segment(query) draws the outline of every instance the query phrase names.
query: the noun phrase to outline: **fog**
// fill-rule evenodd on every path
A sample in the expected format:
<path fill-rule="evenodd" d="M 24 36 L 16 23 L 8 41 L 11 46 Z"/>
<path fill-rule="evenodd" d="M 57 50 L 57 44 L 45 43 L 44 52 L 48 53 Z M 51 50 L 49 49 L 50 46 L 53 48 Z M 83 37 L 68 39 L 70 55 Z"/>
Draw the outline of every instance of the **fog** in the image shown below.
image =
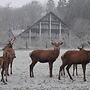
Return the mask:
<path fill-rule="evenodd" d="M 9 6 L 15 8 L 20 7 L 33 1 L 38 1 L 42 4 L 44 4 L 48 1 L 46 0 L 0 0 L 0 6 L 4 6 L 4 7 L 8 5 L 11 5 Z M 57 4 L 58 0 L 54 0 L 55 4 Z"/>

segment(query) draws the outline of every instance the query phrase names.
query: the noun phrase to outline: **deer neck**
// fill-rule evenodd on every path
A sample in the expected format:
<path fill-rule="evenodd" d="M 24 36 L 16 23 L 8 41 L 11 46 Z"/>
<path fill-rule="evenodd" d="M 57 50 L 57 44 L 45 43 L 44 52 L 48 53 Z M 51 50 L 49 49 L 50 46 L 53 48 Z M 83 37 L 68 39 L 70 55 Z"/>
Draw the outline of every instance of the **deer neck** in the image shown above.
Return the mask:
<path fill-rule="evenodd" d="M 59 55 L 60 51 L 60 49 L 56 48 L 58 49 L 54 48 L 54 53 L 58 55 L 57 56 Z"/>

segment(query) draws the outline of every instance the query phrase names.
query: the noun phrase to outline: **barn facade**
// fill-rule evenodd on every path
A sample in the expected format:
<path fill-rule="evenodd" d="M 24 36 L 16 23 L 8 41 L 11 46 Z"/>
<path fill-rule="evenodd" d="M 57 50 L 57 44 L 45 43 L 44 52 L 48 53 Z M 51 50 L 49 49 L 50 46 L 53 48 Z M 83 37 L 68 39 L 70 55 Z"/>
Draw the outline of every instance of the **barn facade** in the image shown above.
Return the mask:
<path fill-rule="evenodd" d="M 27 29 L 23 32 L 19 34 L 16 38 L 15 46 L 18 48 L 25 48 L 27 49 L 33 47 L 33 48 L 44 47 L 50 47 L 50 44 L 51 40 L 59 40 L 59 41 L 65 38 L 64 37 L 68 38 L 67 37 L 69 36 L 66 36 L 69 34 L 66 34 L 66 35 L 64 34 L 68 32 L 68 28 L 59 17 L 57 17 L 54 13 L 50 12 L 51 13 L 48 13 L 35 23 L 31 26 L 27 27 Z"/>

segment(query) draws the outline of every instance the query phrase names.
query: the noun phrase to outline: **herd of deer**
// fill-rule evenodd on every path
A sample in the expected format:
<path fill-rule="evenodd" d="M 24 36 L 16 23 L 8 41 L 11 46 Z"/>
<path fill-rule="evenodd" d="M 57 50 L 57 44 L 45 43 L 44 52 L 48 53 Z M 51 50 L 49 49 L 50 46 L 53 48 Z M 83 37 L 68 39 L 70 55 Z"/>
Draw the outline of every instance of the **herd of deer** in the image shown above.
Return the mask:
<path fill-rule="evenodd" d="M 74 71 L 76 67 L 76 75 L 78 75 L 77 70 L 77 64 L 81 64 L 82 66 L 84 78 L 84 81 L 86 81 L 85 70 L 86 72 L 86 66 L 90 61 L 90 50 L 85 50 L 83 46 L 81 47 L 82 48 L 78 47 L 79 50 L 71 50 L 67 51 L 61 56 L 62 64 L 60 67 L 59 74 L 59 78 L 58 76 L 59 81 L 61 79 L 60 76 L 61 74 L 62 76 L 62 70 L 64 75 L 65 75 L 65 71 L 64 69 L 66 65 L 66 69 L 69 76 L 72 81 L 73 79 L 69 71 L 70 68 L 73 64 L 73 74 L 74 76 Z M 62 42 L 53 42 L 52 40 L 51 44 L 53 45 L 54 49 L 46 50 L 36 50 L 32 51 L 29 55 L 32 61 L 32 63 L 30 65 L 30 77 L 34 77 L 33 69 L 34 67 L 37 62 L 44 63 L 49 63 L 50 77 L 52 77 L 52 74 L 53 64 L 56 60 L 58 57 L 60 53 L 60 46 L 64 43 Z M 16 58 L 14 49 L 13 48 L 13 41 L 9 41 L 9 43 L 2 49 L 3 51 L 3 56 L 0 57 L 0 62 L 1 76 L 1 80 L 4 84 L 8 84 L 6 83 L 7 79 L 7 75 L 9 75 L 8 68 L 9 70 L 9 65 L 10 67 L 10 74 L 12 74 L 12 67 L 13 59 Z M 6 80 L 4 80 L 4 75 L 6 76 Z M 88 43 L 90 44 L 89 41 Z"/>
<path fill-rule="evenodd" d="M 76 67 L 76 75 L 78 75 L 77 70 L 77 64 L 81 64 L 82 66 L 84 78 L 84 81 L 86 81 L 86 77 L 85 74 L 86 70 L 86 66 L 90 61 L 90 50 L 85 50 L 83 44 L 81 48 L 79 46 L 78 49 L 80 50 L 71 50 L 67 51 L 61 56 L 62 64 L 60 67 L 59 74 L 59 78 L 58 76 L 59 81 L 61 79 L 60 76 L 61 74 L 62 76 L 62 70 L 64 75 L 65 75 L 65 71 L 64 69 L 66 65 L 66 70 L 71 80 L 73 80 L 73 79 L 69 71 L 70 68 L 73 64 L 73 74 L 74 76 L 74 71 Z M 52 77 L 52 75 L 53 63 L 55 62 L 59 55 L 60 51 L 60 46 L 64 43 L 62 42 L 53 42 L 51 43 L 54 47 L 54 50 L 35 50 L 30 53 L 30 55 L 32 62 L 30 65 L 30 77 L 34 77 L 33 69 L 36 63 L 38 62 L 43 63 L 47 63 L 45 62 L 49 63 L 50 77 Z M 88 42 L 89 43 L 90 45 L 90 42 Z"/>

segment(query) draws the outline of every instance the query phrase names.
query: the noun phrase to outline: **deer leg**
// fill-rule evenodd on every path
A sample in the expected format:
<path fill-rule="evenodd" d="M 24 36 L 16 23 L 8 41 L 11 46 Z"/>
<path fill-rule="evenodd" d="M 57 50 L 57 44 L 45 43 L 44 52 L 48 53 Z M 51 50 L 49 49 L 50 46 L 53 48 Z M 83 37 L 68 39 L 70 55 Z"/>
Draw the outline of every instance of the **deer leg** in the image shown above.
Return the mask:
<path fill-rule="evenodd" d="M 12 74 L 12 63 L 14 62 L 11 62 L 10 65 L 10 74 Z"/>
<path fill-rule="evenodd" d="M 64 70 L 64 68 L 66 65 L 67 64 L 63 64 L 60 66 L 59 75 L 58 79 L 60 80 L 60 75 L 62 70 Z"/>
<path fill-rule="evenodd" d="M 77 68 L 77 64 L 75 65 L 76 67 L 76 76 L 78 76 Z"/>
<path fill-rule="evenodd" d="M 6 76 L 5 74 L 6 78 L 6 82 L 7 80 L 7 68 L 5 68 L 5 70 Z"/>
<path fill-rule="evenodd" d="M 63 67 L 63 73 L 65 77 L 65 69 Z"/>
<path fill-rule="evenodd" d="M 6 71 L 7 70 L 6 74 L 9 76 L 9 63 L 8 63 L 7 67 Z"/>
<path fill-rule="evenodd" d="M 75 64 L 73 64 L 73 75 L 74 77 L 75 65 Z"/>
<path fill-rule="evenodd" d="M 33 68 L 37 62 L 38 61 L 32 61 L 32 62 L 30 66 L 30 77 L 34 77 Z"/>
<path fill-rule="evenodd" d="M 50 73 L 50 77 L 52 77 L 52 73 L 53 63 L 49 62 L 49 67 Z"/>
<path fill-rule="evenodd" d="M 66 68 L 68 74 L 71 80 L 73 80 L 73 79 L 70 74 L 69 71 L 69 70 L 71 66 L 72 65 L 68 65 Z"/>
<path fill-rule="evenodd" d="M 76 76 L 78 76 L 77 68 L 77 64 L 73 64 L 73 75 L 74 77 L 74 72 L 76 69 Z"/>
<path fill-rule="evenodd" d="M 9 71 L 8 73 L 9 66 L 9 62 L 3 67 L 8 71 L 4 73 L 4 76 L 6 76 L 6 73 L 9 77 Z"/>
<path fill-rule="evenodd" d="M 1 75 L 2 76 L 1 81 L 5 84 L 7 84 L 4 79 L 4 68 L 2 68 Z"/>
<path fill-rule="evenodd" d="M 64 67 L 61 72 L 61 76 L 63 76 L 64 75 L 65 77 L 65 71 Z"/>
<path fill-rule="evenodd" d="M 30 70 L 30 77 L 32 77 L 32 64 L 29 66 L 30 68 L 29 72 Z"/>
<path fill-rule="evenodd" d="M 86 70 L 86 64 L 82 64 L 83 73 L 84 77 L 85 78 L 83 78 L 85 82 L 86 80 L 85 72 Z"/>
<path fill-rule="evenodd" d="M 4 68 L 6 80 L 7 81 L 8 69 L 9 64 L 7 62 L 4 66 Z"/>
<path fill-rule="evenodd" d="M 3 67 L 1 71 L 1 77 L 2 75 L 1 80 L 2 81 L 4 81 L 4 76 L 3 75 L 4 71 Z"/>

